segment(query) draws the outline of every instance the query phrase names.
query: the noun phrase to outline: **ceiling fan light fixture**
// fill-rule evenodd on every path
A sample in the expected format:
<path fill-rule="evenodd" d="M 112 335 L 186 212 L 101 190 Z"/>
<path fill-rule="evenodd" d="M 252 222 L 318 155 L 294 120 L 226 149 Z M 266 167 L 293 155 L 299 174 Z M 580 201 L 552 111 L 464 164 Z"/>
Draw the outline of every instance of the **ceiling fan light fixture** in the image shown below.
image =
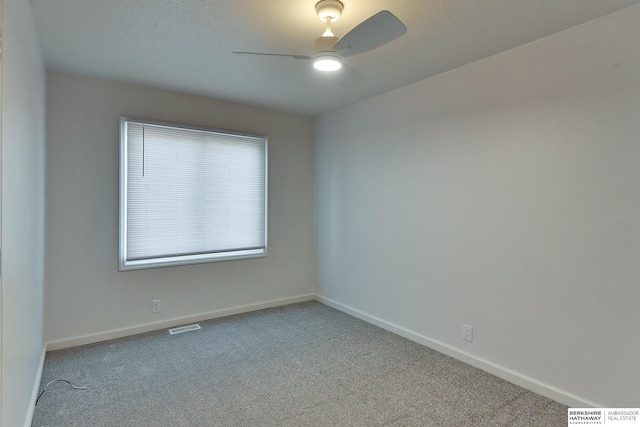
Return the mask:
<path fill-rule="evenodd" d="M 288 57 L 296 59 L 312 60 L 314 68 L 323 72 L 332 73 L 342 68 L 344 58 L 368 52 L 392 41 L 406 33 L 407 28 L 397 17 L 387 10 L 383 10 L 368 18 L 349 31 L 341 38 L 336 37 L 331 30 L 331 24 L 337 20 L 342 13 L 344 5 L 340 0 L 321 0 L 316 3 L 316 12 L 321 21 L 325 23 L 326 29 L 323 36 L 316 38 L 314 42 L 314 56 L 277 53 L 269 53 L 236 51 L 232 53 L 278 57 Z"/>
<path fill-rule="evenodd" d="M 320 54 L 314 58 L 313 63 L 314 68 L 321 71 L 337 71 L 342 67 L 342 63 L 341 59 L 334 55 L 326 54 Z"/>

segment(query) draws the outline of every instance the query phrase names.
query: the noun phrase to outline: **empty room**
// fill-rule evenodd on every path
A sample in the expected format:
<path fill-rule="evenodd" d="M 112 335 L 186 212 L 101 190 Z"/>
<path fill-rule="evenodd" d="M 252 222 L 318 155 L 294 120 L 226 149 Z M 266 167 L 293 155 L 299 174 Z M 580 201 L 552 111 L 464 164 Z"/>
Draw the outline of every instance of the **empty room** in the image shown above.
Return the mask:
<path fill-rule="evenodd" d="M 397 0 L 149 1 L 1 0 L 0 118 L 1 122 L 0 427 L 107 426 L 492 426 L 640 425 L 640 27 L 640 0 Z"/>

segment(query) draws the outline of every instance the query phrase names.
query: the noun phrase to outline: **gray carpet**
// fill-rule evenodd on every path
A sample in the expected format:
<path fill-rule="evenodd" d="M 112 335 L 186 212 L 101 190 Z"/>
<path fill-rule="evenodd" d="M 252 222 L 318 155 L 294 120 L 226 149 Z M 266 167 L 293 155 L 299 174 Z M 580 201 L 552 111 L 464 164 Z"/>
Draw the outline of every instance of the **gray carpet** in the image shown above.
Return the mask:
<path fill-rule="evenodd" d="M 316 302 L 308 302 L 202 322 L 202 330 L 171 336 L 165 330 L 69 349 L 47 353 L 41 387 L 55 379 L 66 379 L 80 386 L 88 386 L 85 391 L 73 390 L 66 384 L 59 382 L 51 385 L 37 405 L 32 426 L 63 427 L 142 426 L 165 427 L 194 426 L 393 426 L 484 427 L 507 426 L 567 426 L 566 407 L 439 353 Z"/>

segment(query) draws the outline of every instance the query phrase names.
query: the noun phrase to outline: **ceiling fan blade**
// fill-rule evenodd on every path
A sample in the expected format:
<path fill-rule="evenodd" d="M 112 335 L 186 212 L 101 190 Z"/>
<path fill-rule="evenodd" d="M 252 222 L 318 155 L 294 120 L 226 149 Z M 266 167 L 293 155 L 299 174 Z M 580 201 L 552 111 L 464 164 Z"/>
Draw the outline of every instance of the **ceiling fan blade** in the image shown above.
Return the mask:
<path fill-rule="evenodd" d="M 353 67 L 346 63 L 343 63 L 342 69 L 335 73 L 331 73 L 329 76 L 332 82 L 346 89 L 351 90 L 359 87 L 365 82 L 366 78 L 364 74 L 357 69 Z"/>
<path fill-rule="evenodd" d="M 335 52 L 345 57 L 351 56 L 367 52 L 390 42 L 406 33 L 407 29 L 405 25 L 394 15 L 388 11 L 384 10 L 372 16 L 355 27 L 337 42 L 334 47 Z"/>
<path fill-rule="evenodd" d="M 268 56 L 285 57 L 289 57 L 295 59 L 300 59 L 309 60 L 313 58 L 311 56 L 303 55 L 278 54 L 274 53 L 266 53 L 254 52 L 236 51 L 231 52 L 235 54 L 254 55 Z"/>

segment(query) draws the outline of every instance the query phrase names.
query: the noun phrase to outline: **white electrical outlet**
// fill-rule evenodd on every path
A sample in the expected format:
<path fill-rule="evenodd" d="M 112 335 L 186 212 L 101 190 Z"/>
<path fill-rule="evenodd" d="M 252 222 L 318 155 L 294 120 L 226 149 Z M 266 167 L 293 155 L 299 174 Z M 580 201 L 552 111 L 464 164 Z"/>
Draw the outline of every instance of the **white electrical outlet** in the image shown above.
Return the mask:
<path fill-rule="evenodd" d="M 462 328 L 462 338 L 467 341 L 472 342 L 473 340 L 473 327 L 469 325 L 463 323 Z"/>
<path fill-rule="evenodd" d="M 152 303 L 152 311 L 153 313 L 160 312 L 161 310 L 161 300 L 157 299 L 159 300 L 153 300 Z"/>

